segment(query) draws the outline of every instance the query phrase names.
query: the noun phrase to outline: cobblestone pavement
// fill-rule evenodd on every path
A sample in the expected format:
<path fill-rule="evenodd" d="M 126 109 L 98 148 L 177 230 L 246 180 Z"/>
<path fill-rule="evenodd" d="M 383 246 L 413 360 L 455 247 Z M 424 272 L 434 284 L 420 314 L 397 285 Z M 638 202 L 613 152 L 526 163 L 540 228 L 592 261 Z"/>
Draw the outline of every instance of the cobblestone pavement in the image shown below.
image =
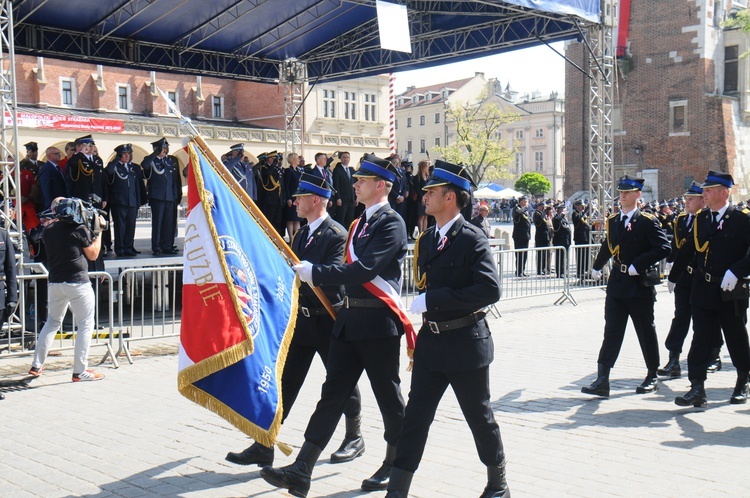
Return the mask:
<path fill-rule="evenodd" d="M 603 328 L 603 291 L 589 290 L 575 294 L 579 305 L 552 306 L 555 295 L 500 303 L 501 318 L 490 320 L 497 354 L 491 369 L 493 407 L 501 428 L 508 458 L 508 478 L 514 497 L 585 496 L 748 496 L 747 475 L 750 440 L 750 407 L 727 404 L 736 375 L 728 355 L 723 350 L 724 369 L 708 377 L 709 408 L 705 410 L 682 409 L 672 402 L 689 387 L 686 378 L 663 382 L 657 394 L 637 395 L 633 392 L 646 373 L 633 329 L 629 327 L 617 367 L 612 373 L 612 397 L 605 401 L 580 394 L 580 387 L 592 380 Z M 102 382 L 72 384 L 69 355 L 53 358 L 42 378 L 21 383 L 31 359 L 0 357 L 0 386 L 8 398 L 0 403 L 2 424 L 0 450 L 0 497 L 92 497 L 181 496 L 188 497 L 283 496 L 259 478 L 259 469 L 236 466 L 223 461 L 227 451 L 239 451 L 249 444 L 247 438 L 218 417 L 183 398 L 176 390 L 176 339 L 156 344 L 137 343 L 144 354 L 116 369 L 99 367 L 108 377 Z M 433 423 L 424 459 L 414 479 L 410 497 L 478 497 L 487 479 L 453 394 L 448 391 Z M 385 450 L 379 413 L 367 381 L 363 378 L 365 454 L 353 462 L 332 465 L 327 458 L 343 437 L 343 423 L 315 469 L 310 497 L 359 497 L 359 483 L 380 466 Z M 304 428 L 318 398 L 323 371 L 317 362 L 282 432 L 281 440 L 299 448 Z M 657 329 L 663 342 L 671 319 L 672 297 L 661 287 L 657 307 Z M 410 373 L 402 373 L 404 395 L 409 391 Z M 285 465 L 293 461 L 277 452 L 276 465 Z M 92 360 L 104 349 L 93 350 Z"/>

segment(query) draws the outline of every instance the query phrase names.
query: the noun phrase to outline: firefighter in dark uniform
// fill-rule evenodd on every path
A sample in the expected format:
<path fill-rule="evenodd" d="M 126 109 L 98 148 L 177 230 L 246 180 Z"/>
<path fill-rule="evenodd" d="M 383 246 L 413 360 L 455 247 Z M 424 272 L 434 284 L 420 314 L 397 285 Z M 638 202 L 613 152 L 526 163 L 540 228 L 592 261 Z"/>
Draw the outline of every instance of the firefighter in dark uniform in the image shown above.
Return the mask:
<path fill-rule="evenodd" d="M 414 354 L 414 365 L 402 436 L 399 442 L 387 494 L 387 498 L 407 498 L 413 474 L 417 469 L 424 452 L 430 426 L 441 398 L 450 385 L 472 433 L 480 460 L 487 467 L 488 483 L 480 497 L 510 497 L 505 475 L 505 456 L 499 428 L 490 404 L 489 366 L 494 356 L 494 346 L 483 308 L 494 304 L 500 297 L 500 286 L 495 264 L 486 235 L 461 216 L 461 208 L 470 201 L 471 187 L 477 187 L 464 167 L 437 160 L 433 174 L 425 186 L 424 202 L 427 214 L 435 217 L 437 223 L 421 234 L 415 245 L 415 277 L 420 293 L 411 306 L 412 313 L 422 314 L 423 319 Z"/>
<path fill-rule="evenodd" d="M 16 268 L 15 249 L 7 230 L 0 228 L 0 261 L 2 259 L 3 271 L 0 277 L 0 310 L 2 310 L 2 321 L 0 321 L 0 328 L 7 322 L 17 307 L 18 299 L 18 285 Z M 0 392 L 0 400 L 6 399 L 4 394 Z M 10 324 L 8 330 L 8 335 L 10 335 Z"/>
<path fill-rule="evenodd" d="M 293 267 L 302 280 L 317 285 L 345 285 L 347 297 L 336 318 L 329 352 L 327 376 L 322 388 L 321 398 L 307 426 L 304 443 L 292 465 L 281 468 L 264 467 L 260 475 L 272 485 L 289 490 L 294 496 L 305 497 L 309 490 L 313 467 L 333 434 L 345 404 L 353 391 L 362 372 L 366 372 L 383 418 L 385 439 L 387 444 L 385 461 L 373 476 L 363 481 L 362 489 L 367 491 L 386 489 L 390 475 L 396 446 L 400 437 L 404 412 L 404 402 L 401 394 L 399 371 L 400 336 L 406 332 L 413 337 L 410 321 L 401 307 L 398 296 L 402 277 L 401 266 L 407 251 L 407 238 L 404 220 L 388 205 L 388 192 L 396 182 L 398 171 L 390 162 L 367 154 L 361 168 L 353 175 L 358 179 L 355 188 L 358 200 L 367 207 L 363 216 L 354 221 L 348 232 L 346 264 L 314 265 L 306 261 Z"/>
<path fill-rule="evenodd" d="M 659 211 L 657 215 L 661 225 L 662 229 L 664 229 L 666 234 L 671 238 L 674 234 L 674 229 L 673 222 L 674 224 L 675 215 L 672 211 L 670 205 L 666 200 L 659 203 Z"/>
<path fill-rule="evenodd" d="M 151 208 L 152 226 L 151 246 L 153 255 L 174 255 L 178 252 L 173 246 L 175 235 L 175 222 L 176 205 L 180 200 L 182 195 L 178 172 L 179 168 L 173 157 L 169 155 L 169 144 L 164 137 L 152 143 L 153 153 L 145 157 L 142 164 L 144 177 L 148 180 L 148 201 Z"/>
<path fill-rule="evenodd" d="M 109 187 L 109 197 L 114 224 L 115 239 L 114 246 L 115 253 L 119 257 L 130 257 L 136 255 L 134 244 L 135 232 L 138 208 L 146 202 L 146 193 L 141 166 L 131 162 L 132 156 L 132 144 L 122 144 L 115 148 L 116 158 L 108 164 L 105 170 Z"/>
<path fill-rule="evenodd" d="M 531 219 L 527 211 L 528 203 L 528 197 L 524 195 L 519 200 L 512 213 L 513 223 L 513 231 L 512 236 L 515 249 L 528 249 L 529 243 L 531 236 Z M 528 255 L 527 251 L 516 253 L 516 277 L 524 277 L 528 276 L 525 272 L 526 263 Z"/>
<path fill-rule="evenodd" d="M 560 278 L 564 277 L 566 273 L 568 251 L 571 243 L 571 235 L 569 223 L 566 216 L 564 204 L 561 203 L 556 206 L 556 213 L 552 220 L 552 227 L 553 233 L 552 238 L 552 242 L 555 247 L 562 248 L 555 250 L 555 266 L 556 276 Z"/>
<path fill-rule="evenodd" d="M 571 216 L 574 229 L 573 239 L 576 246 L 584 246 L 590 244 L 590 235 L 591 229 L 589 217 L 586 211 L 586 206 L 582 199 L 577 199 L 574 204 L 574 210 Z M 581 284 L 585 276 L 589 270 L 590 258 L 590 249 L 587 247 L 576 247 L 576 276 Z"/>
<path fill-rule="evenodd" d="M 543 202 L 539 202 L 536 209 L 533 214 L 533 222 L 535 226 L 535 247 L 540 248 L 549 247 L 551 242 L 552 228 L 551 221 L 547 216 L 547 205 Z M 537 275 L 546 275 L 548 272 L 548 262 L 549 252 L 542 250 L 536 250 L 536 258 L 537 266 L 536 271 Z"/>
<path fill-rule="evenodd" d="M 287 354 L 281 381 L 282 387 L 282 424 L 288 415 L 304 382 L 315 354 L 319 355 L 324 365 L 328 366 L 328 354 L 334 320 L 308 285 L 304 284 L 299 288 L 299 304 L 294 335 Z M 346 230 L 329 216 L 326 210 L 332 191 L 323 178 L 308 174 L 302 174 L 297 191 L 293 193 L 299 215 L 309 222 L 295 236 L 291 245 L 293 251 L 300 259 L 323 265 L 342 264 L 346 240 Z M 360 428 L 361 416 L 360 392 L 356 387 L 344 406 L 346 429 L 345 439 L 338 451 L 331 455 L 331 463 L 348 462 L 361 455 L 365 448 Z M 273 465 L 274 450 L 256 442 L 241 453 L 229 453 L 225 460 L 242 465 L 254 464 L 260 466 Z M 335 305 L 343 303 L 345 286 L 339 284 L 322 286 L 330 302 Z"/>
<path fill-rule="evenodd" d="M 75 197 L 94 204 L 96 208 L 104 209 L 107 204 L 107 191 L 103 168 L 92 152 L 94 141 L 90 134 L 76 139 L 76 143 L 80 146 L 80 150 L 74 154 L 67 163 L 66 172 L 66 185 L 68 197 Z"/>
<path fill-rule="evenodd" d="M 285 203 L 282 180 L 283 173 L 282 169 L 281 158 L 276 150 L 263 154 L 258 157 L 260 164 L 259 170 L 260 178 L 260 187 L 258 188 L 259 206 L 261 210 L 274 228 L 283 236 L 285 228 L 283 224 L 282 210 Z"/>
<path fill-rule="evenodd" d="M 627 175 L 619 179 L 618 188 L 620 196 L 620 212 L 607 218 L 606 235 L 593 266 L 592 277 L 597 281 L 602 275 L 601 270 L 611 257 L 613 264 L 606 291 L 604 339 L 598 356 L 598 374 L 596 380 L 589 386 L 581 388 L 582 393 L 609 397 L 609 373 L 618 358 L 629 316 L 633 323 L 647 368 L 646 378 L 636 389 L 637 394 L 649 393 L 658 390 L 657 371 L 659 364 L 659 349 L 654 320 L 654 303 L 656 298 L 655 283 L 645 281 L 659 261 L 669 255 L 670 245 L 655 215 L 641 212 L 636 206 L 645 180 Z"/>
<path fill-rule="evenodd" d="M 710 170 L 702 187 L 706 207 L 694 219 L 692 244 L 685 243 L 686 252 L 680 251 L 674 265 L 679 270 L 687 261 L 687 271 L 693 271 L 694 277 L 691 292 L 691 304 L 693 324 L 693 338 L 688 356 L 688 375 L 692 386 L 688 393 L 675 399 L 675 403 L 680 406 L 706 407 L 707 401 L 704 385 L 707 367 L 714 359 L 712 352 L 717 334 L 723 331 L 725 341 L 737 373 L 737 380 L 729 402 L 733 404 L 746 404 L 748 393 L 748 373 L 750 369 L 750 349 L 746 325 L 748 302 L 748 288 L 745 279 L 750 273 L 750 211 L 737 208 L 729 203 L 729 195 L 734 182 L 730 174 Z"/>

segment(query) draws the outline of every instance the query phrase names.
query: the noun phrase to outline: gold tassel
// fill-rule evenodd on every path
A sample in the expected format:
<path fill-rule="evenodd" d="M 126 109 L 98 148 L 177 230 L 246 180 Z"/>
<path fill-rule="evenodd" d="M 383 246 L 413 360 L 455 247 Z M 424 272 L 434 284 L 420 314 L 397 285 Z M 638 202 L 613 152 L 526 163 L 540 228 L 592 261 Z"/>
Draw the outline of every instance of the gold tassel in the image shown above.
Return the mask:
<path fill-rule="evenodd" d="M 281 442 L 277 442 L 276 445 L 282 453 L 286 456 L 292 455 L 291 454 L 293 450 L 292 447 L 285 443 Z"/>

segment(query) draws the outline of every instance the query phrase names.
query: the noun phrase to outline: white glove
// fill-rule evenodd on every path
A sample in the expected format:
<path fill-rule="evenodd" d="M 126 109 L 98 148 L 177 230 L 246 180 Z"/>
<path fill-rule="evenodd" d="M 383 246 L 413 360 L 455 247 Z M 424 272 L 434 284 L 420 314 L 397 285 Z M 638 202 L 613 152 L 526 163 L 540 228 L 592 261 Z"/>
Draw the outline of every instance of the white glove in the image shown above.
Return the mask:
<path fill-rule="evenodd" d="M 673 263 L 669 262 L 665 262 L 665 273 L 670 273 L 671 269 L 673 265 Z"/>
<path fill-rule="evenodd" d="M 592 269 L 591 272 L 591 276 L 593 279 L 593 280 L 597 281 L 601 279 L 603 274 L 601 270 Z"/>
<path fill-rule="evenodd" d="M 668 281 L 667 280 L 667 285 L 669 293 L 673 293 L 676 285 L 674 282 Z"/>
<path fill-rule="evenodd" d="M 723 278 L 721 285 L 721 289 L 725 291 L 731 291 L 737 286 L 738 279 L 731 270 L 727 270 Z"/>
<path fill-rule="evenodd" d="M 638 272 L 632 264 L 631 264 L 628 269 L 628 274 L 631 276 L 638 276 L 639 273 Z"/>
<path fill-rule="evenodd" d="M 302 261 L 298 264 L 291 267 L 297 274 L 302 281 L 308 283 L 312 283 L 312 270 L 313 266 L 311 262 L 306 261 Z"/>
<path fill-rule="evenodd" d="M 426 300 L 426 294 L 424 293 L 417 296 L 412 303 L 410 307 L 410 312 L 414 314 L 419 314 L 423 313 L 427 311 Z"/>

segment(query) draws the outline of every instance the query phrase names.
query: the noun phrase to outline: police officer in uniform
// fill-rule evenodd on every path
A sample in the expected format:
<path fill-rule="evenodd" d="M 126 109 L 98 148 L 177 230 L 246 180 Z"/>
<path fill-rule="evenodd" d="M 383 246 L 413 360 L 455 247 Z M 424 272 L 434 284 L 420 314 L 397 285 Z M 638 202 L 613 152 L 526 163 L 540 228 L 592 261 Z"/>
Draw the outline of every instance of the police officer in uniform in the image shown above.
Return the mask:
<path fill-rule="evenodd" d="M 223 162 L 225 166 L 253 201 L 257 201 L 258 197 L 257 186 L 254 173 L 251 164 L 243 161 L 244 148 L 244 144 L 238 143 L 230 147 L 230 151 L 225 157 Z"/>
<path fill-rule="evenodd" d="M 574 211 L 571 216 L 573 224 L 574 230 L 573 238 L 576 246 L 581 246 L 590 244 L 590 233 L 591 229 L 588 215 L 586 212 L 586 206 L 582 199 L 577 199 L 574 204 Z M 590 255 L 590 250 L 588 247 L 576 247 L 576 276 L 581 284 L 585 276 L 589 269 Z"/>
<path fill-rule="evenodd" d="M 90 134 L 76 139 L 78 150 L 67 163 L 66 172 L 66 184 L 68 196 L 78 198 L 88 202 L 92 200 L 92 194 L 101 200 L 93 203 L 97 208 L 104 209 L 107 204 L 106 182 L 103 169 L 93 154 L 94 141 Z"/>
<path fill-rule="evenodd" d="M 146 194 L 141 165 L 131 162 L 132 156 L 132 144 L 122 144 L 115 148 L 116 158 L 108 164 L 105 170 L 109 187 L 109 193 L 112 216 L 113 216 L 115 237 L 114 248 L 117 257 L 128 257 L 135 256 L 134 240 L 138 208 L 146 202 Z"/>
<path fill-rule="evenodd" d="M 513 230 L 512 237 L 514 241 L 514 249 L 528 249 L 531 236 L 531 219 L 527 211 L 528 203 L 528 197 L 524 195 L 519 200 L 512 213 L 513 221 Z M 516 253 L 516 277 L 524 277 L 528 276 L 525 272 L 526 263 L 528 254 L 526 251 Z"/>
<path fill-rule="evenodd" d="M 746 325 L 748 302 L 747 283 L 743 281 L 750 273 L 750 211 L 739 209 L 729 203 L 729 195 L 734 182 L 731 174 L 709 170 L 706 180 L 702 185 L 706 209 L 697 214 L 693 223 L 693 239 L 678 256 L 674 265 L 678 269 L 688 261 L 689 267 L 685 269 L 694 273 L 690 299 L 694 333 L 688 357 L 688 374 L 692 387 L 686 394 L 675 399 L 675 403 L 680 406 L 706 407 L 707 401 L 704 385 L 708 365 L 713 361 L 712 349 L 715 345 L 716 335 L 722 331 L 733 363 L 737 371 L 737 380 L 729 402 L 733 404 L 746 404 L 748 393 L 748 373 L 750 369 L 750 349 Z"/>
<path fill-rule="evenodd" d="M 547 205 L 542 201 L 537 204 L 537 208 L 533 214 L 533 220 L 535 227 L 535 247 L 540 248 L 549 247 L 551 242 L 552 228 L 551 221 L 547 216 Z M 548 261 L 549 251 L 537 250 L 536 255 L 537 268 L 536 271 L 537 275 L 546 275 L 548 272 Z"/>
<path fill-rule="evenodd" d="M 481 498 L 510 497 L 505 475 L 505 456 L 499 428 L 495 420 L 490 403 L 489 367 L 494 355 L 494 346 L 483 308 L 494 304 L 500 297 L 499 279 L 487 239 L 483 232 L 462 217 L 461 208 L 470 201 L 470 190 L 477 187 L 464 167 L 437 160 L 433 174 L 425 186 L 424 200 L 427 214 L 435 217 L 437 223 L 421 234 L 415 245 L 415 277 L 420 293 L 411 306 L 411 311 L 424 316 L 415 349 L 411 388 L 404 421 L 403 433 L 398 446 L 386 498 L 407 498 L 413 474 L 420 462 L 437 407 L 448 386 L 452 388 L 472 433 L 480 460 L 487 467 L 488 481 Z"/>
<path fill-rule="evenodd" d="M 555 250 L 555 271 L 558 278 L 564 277 L 566 272 L 568 251 L 571 243 L 571 236 L 569 224 L 566 216 L 564 203 L 561 203 L 556 206 L 556 213 L 552 220 L 552 228 L 553 232 L 552 239 L 553 246 L 563 248 Z"/>
<path fill-rule="evenodd" d="M 319 355 L 324 365 L 328 366 L 328 355 L 334 321 L 310 287 L 303 284 L 299 290 L 299 304 L 294 335 L 288 351 L 281 380 L 282 388 L 282 424 L 288 415 L 302 386 L 315 354 Z M 332 192 L 328 184 L 321 178 L 308 174 L 302 174 L 297 190 L 293 194 L 298 213 L 309 222 L 295 236 L 291 245 L 293 251 L 299 258 L 315 264 L 342 264 L 346 240 L 346 230 L 328 215 L 326 208 Z M 331 463 L 351 461 L 362 454 L 365 448 L 360 428 L 361 418 L 361 404 L 359 391 L 356 387 L 344 406 L 346 429 L 345 439 L 338 451 L 331 455 Z M 273 465 L 274 450 L 256 442 L 241 453 L 229 453 L 225 460 L 242 465 L 254 464 L 260 466 Z M 339 284 L 321 287 L 331 303 L 341 305 L 344 297 L 344 286 Z"/>
<path fill-rule="evenodd" d="M 277 151 L 273 151 L 262 155 L 263 159 L 259 156 L 260 166 L 259 170 L 260 176 L 259 201 L 261 210 L 269 221 L 279 234 L 283 236 L 285 228 L 283 225 L 282 213 L 282 209 L 285 204 L 283 192 L 282 176 L 283 176 L 281 161 Z"/>
<path fill-rule="evenodd" d="M 142 164 L 144 177 L 148 180 L 148 200 L 151 208 L 152 226 L 151 246 L 153 255 L 157 256 L 163 254 L 172 255 L 177 254 L 177 250 L 173 247 L 175 236 L 175 221 L 176 205 L 181 198 L 182 193 L 178 178 L 179 168 L 173 157 L 169 155 L 169 144 L 164 137 L 152 143 L 153 153 L 145 157 Z"/>
<path fill-rule="evenodd" d="M 329 353 L 327 376 L 322 388 L 321 398 L 307 426 L 304 443 L 294 463 L 282 468 L 264 467 L 260 475 L 272 485 L 289 490 L 294 496 L 305 497 L 309 490 L 313 467 L 333 434 L 345 403 L 353 391 L 362 372 L 366 371 L 384 422 L 384 438 L 387 442 L 386 459 L 373 476 L 363 481 L 362 489 L 367 491 L 386 489 L 389 479 L 404 415 L 404 402 L 401 394 L 399 372 L 400 336 L 406 332 L 413 334 L 410 321 L 401 308 L 398 295 L 402 276 L 401 266 L 407 251 L 407 238 L 404 220 L 388 205 L 388 192 L 396 182 L 398 171 L 390 162 L 367 154 L 361 167 L 354 175 L 357 179 L 355 186 L 358 200 L 366 206 L 364 214 L 353 223 L 348 233 L 346 264 L 314 264 L 304 261 L 294 267 L 301 279 L 314 285 L 345 285 L 347 296 L 334 324 Z"/>
<path fill-rule="evenodd" d="M 633 323 L 647 368 L 646 378 L 636 389 L 637 394 L 654 392 L 658 389 L 657 370 L 659 363 L 659 349 L 654 320 L 654 305 L 656 294 L 653 284 L 645 286 L 642 276 L 662 259 L 669 255 L 670 249 L 669 242 L 655 215 L 641 212 L 637 206 L 645 180 L 626 175 L 619 179 L 618 189 L 620 196 L 620 211 L 607 219 L 606 235 L 592 268 L 592 276 L 596 281 L 602 277 L 601 270 L 611 257 L 613 265 L 606 291 L 604 339 L 598 356 L 598 376 L 592 384 L 581 389 L 582 393 L 609 397 L 609 373 L 618 358 L 629 316 Z"/>

